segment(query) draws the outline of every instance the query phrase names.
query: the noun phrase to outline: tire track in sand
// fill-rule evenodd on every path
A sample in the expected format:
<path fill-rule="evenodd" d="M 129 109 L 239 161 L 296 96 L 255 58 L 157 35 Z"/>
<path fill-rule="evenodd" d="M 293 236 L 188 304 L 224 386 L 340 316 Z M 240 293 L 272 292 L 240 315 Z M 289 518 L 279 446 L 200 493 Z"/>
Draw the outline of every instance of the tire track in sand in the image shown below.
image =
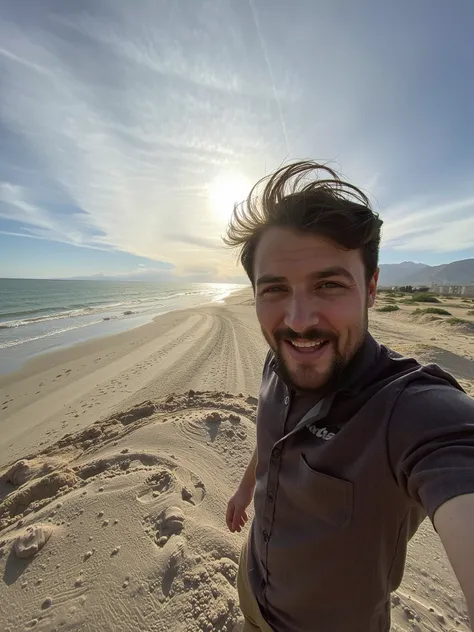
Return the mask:
<path fill-rule="evenodd" d="M 257 393 L 265 349 L 264 344 L 258 339 L 259 333 L 257 327 L 248 327 L 235 318 L 222 306 L 209 306 L 200 308 L 194 308 L 193 312 L 197 313 L 206 319 L 207 327 L 197 335 L 195 329 L 184 339 L 180 340 L 179 346 L 170 347 L 168 357 L 162 357 L 156 371 L 147 375 L 146 385 L 128 399 L 127 403 L 138 402 L 146 398 L 160 397 L 172 392 L 179 393 L 190 389 L 199 390 L 220 390 L 237 393 L 241 391 Z"/>
<path fill-rule="evenodd" d="M 93 404 L 100 401 L 100 408 L 95 416 L 99 417 L 103 412 L 122 407 L 124 402 L 128 401 L 130 389 L 135 391 L 139 384 L 143 384 L 142 373 L 147 373 L 147 380 L 152 380 L 156 377 L 150 374 L 148 366 L 164 358 L 179 345 L 183 345 L 197 336 L 198 340 L 209 335 L 209 331 L 212 324 L 208 316 L 191 311 L 182 312 L 182 321 L 147 346 L 147 354 L 144 359 L 142 348 L 132 351 L 124 357 L 110 363 L 100 369 L 91 370 L 89 374 L 71 383 L 60 388 L 43 398 L 39 407 L 36 402 L 10 416 L 4 439 L 5 444 L 11 443 L 13 448 L 7 458 L 16 457 L 14 446 L 21 445 L 24 451 L 32 450 L 35 444 L 30 442 L 28 437 L 33 429 L 44 428 L 42 434 L 46 437 L 48 428 L 57 426 L 57 419 L 73 415 L 77 418 L 77 426 L 83 426 L 90 424 L 90 417 L 82 424 L 77 412 L 82 403 Z M 112 391 L 112 382 L 115 378 L 126 384 L 127 390 Z"/>

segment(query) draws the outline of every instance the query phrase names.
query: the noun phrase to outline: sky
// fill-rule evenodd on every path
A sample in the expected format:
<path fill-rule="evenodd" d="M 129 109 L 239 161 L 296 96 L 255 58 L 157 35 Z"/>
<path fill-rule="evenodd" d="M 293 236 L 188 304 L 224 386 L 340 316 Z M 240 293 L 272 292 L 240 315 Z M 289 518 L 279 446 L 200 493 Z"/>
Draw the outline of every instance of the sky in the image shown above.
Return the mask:
<path fill-rule="evenodd" d="M 377 0 L 151 0 L 79 0 L 67 3 L 62 0 L 0 0 L 0 277 L 66 277 L 98 275 L 220 282 L 245 282 L 244 272 L 221 242 L 234 202 L 243 199 L 254 182 L 289 160 L 311 159 L 331 163 L 344 177 L 365 190 L 384 221 L 381 264 L 412 260 L 434 265 L 474 256 L 474 83 L 471 72 L 474 65 L 474 5 L 471 0 L 423 0 L 382 3 Z"/>

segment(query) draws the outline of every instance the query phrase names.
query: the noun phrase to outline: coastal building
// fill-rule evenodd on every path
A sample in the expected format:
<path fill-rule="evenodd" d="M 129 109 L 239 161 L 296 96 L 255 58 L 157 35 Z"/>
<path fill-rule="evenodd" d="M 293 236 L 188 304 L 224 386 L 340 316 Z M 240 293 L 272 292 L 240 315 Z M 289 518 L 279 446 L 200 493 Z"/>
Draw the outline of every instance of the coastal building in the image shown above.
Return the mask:
<path fill-rule="evenodd" d="M 474 297 L 474 285 L 438 285 L 432 282 L 430 289 L 433 292 L 442 295 L 450 295 L 457 296 Z"/>

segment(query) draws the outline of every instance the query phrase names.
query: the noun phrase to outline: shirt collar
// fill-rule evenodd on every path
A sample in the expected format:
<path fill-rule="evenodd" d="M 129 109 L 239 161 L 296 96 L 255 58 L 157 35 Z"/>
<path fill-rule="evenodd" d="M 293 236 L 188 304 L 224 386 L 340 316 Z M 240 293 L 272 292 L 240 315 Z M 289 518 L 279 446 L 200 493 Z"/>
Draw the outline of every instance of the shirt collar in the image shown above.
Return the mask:
<path fill-rule="evenodd" d="M 371 369 L 380 357 L 380 346 L 368 331 L 363 343 L 359 350 L 344 371 L 344 374 L 337 390 L 338 393 L 346 392 L 350 394 L 356 394 L 361 391 L 366 384 L 372 373 Z M 272 357 L 269 364 L 271 370 L 285 383 L 278 361 L 272 352 Z"/>

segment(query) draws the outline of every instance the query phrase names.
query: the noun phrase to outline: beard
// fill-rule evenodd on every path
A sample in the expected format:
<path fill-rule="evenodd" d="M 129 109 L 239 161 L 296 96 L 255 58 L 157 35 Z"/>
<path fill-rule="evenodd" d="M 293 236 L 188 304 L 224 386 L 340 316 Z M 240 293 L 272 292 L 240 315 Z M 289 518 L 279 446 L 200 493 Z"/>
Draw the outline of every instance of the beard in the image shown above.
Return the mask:
<path fill-rule="evenodd" d="M 349 338 L 346 348 L 341 350 L 339 336 L 333 332 L 326 331 L 318 328 L 311 328 L 302 333 L 298 333 L 289 328 L 277 330 L 271 338 L 262 328 L 262 333 L 273 352 L 278 363 L 279 375 L 292 389 L 299 393 L 318 393 L 322 396 L 337 390 L 345 377 L 350 364 L 362 346 L 368 330 L 368 311 L 366 311 L 362 322 L 352 340 Z M 330 351 L 332 356 L 329 367 L 323 372 L 319 371 L 313 363 L 301 361 L 296 369 L 291 367 L 285 359 L 284 346 L 286 344 L 285 340 L 295 340 L 301 338 L 311 341 L 322 340 L 327 340 L 327 344 L 331 347 Z"/>

